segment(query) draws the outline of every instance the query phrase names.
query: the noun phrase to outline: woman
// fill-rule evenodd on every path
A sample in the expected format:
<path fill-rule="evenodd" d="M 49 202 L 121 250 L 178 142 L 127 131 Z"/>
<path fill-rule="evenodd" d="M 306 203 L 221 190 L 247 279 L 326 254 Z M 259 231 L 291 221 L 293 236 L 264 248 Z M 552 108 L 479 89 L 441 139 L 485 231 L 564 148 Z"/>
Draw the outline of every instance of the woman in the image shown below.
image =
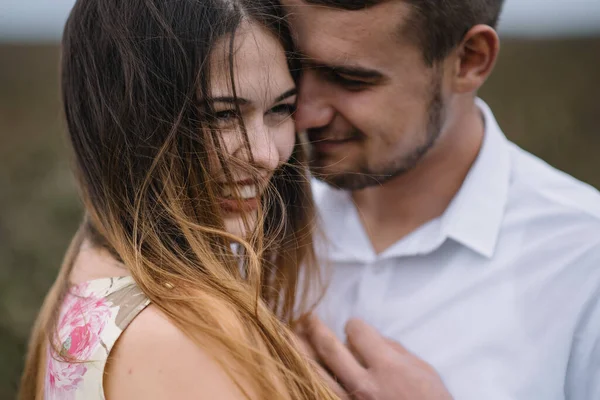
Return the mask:
<path fill-rule="evenodd" d="M 21 389 L 21 399 L 236 399 L 241 398 L 322 399 L 335 398 L 297 349 L 289 329 L 294 320 L 293 306 L 304 297 L 295 295 L 301 265 L 311 265 L 311 205 L 292 118 L 296 95 L 285 54 L 287 33 L 275 4 L 250 0 L 78 0 L 66 25 L 63 44 L 62 89 L 65 111 L 86 217 L 67 254 L 60 275 L 48 296 L 35 326 Z M 314 282 L 309 268 L 304 282 Z"/>

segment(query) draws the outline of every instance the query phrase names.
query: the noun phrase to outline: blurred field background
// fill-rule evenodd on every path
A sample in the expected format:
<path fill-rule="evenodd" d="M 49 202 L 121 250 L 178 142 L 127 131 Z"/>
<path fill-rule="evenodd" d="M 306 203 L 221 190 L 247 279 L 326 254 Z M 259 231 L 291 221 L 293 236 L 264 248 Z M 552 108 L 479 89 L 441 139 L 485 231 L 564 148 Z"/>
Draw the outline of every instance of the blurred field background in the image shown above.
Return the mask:
<path fill-rule="evenodd" d="M 59 49 L 56 44 L 0 44 L 0 400 L 14 398 L 22 366 L 29 330 L 45 294 L 55 276 L 63 254 L 81 216 L 81 208 L 69 167 L 69 156 L 61 112 L 58 75 Z M 504 39 L 501 57 L 493 76 L 480 95 L 491 105 L 508 138 L 554 165 L 595 186 L 600 188 L 600 99 L 600 36 L 584 38 L 532 40 Z"/>

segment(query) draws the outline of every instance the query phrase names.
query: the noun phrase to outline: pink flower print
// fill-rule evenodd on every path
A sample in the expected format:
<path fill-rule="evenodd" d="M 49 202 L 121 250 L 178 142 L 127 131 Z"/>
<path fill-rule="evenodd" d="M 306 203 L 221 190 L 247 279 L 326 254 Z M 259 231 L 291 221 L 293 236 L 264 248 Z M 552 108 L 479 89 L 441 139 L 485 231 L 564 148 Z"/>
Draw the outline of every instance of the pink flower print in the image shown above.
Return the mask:
<path fill-rule="evenodd" d="M 46 375 L 45 400 L 59 399 L 64 400 L 74 399 L 78 387 L 87 371 L 86 362 L 89 361 L 101 343 L 101 334 L 105 327 L 112 317 L 111 308 L 104 298 L 95 296 L 91 293 L 86 293 L 89 285 L 85 283 L 72 288 L 68 294 L 62 306 L 58 324 L 58 338 L 61 344 L 60 354 L 56 354 L 53 350 L 49 349 Z M 66 357 L 67 361 L 63 361 Z"/>

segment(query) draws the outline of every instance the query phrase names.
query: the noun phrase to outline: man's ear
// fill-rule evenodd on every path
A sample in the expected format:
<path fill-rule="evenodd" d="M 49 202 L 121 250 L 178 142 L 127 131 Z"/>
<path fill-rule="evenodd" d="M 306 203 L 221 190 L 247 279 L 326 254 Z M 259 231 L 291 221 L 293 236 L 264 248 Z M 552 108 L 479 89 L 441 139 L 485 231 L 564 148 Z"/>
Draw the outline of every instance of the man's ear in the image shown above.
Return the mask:
<path fill-rule="evenodd" d="M 489 26 L 485 25 L 477 25 L 468 31 L 460 45 L 456 49 L 453 56 L 454 60 L 453 91 L 459 93 L 475 92 L 481 87 L 491 73 L 495 64 L 499 51 L 500 43 L 499 38 L 495 30 Z"/>

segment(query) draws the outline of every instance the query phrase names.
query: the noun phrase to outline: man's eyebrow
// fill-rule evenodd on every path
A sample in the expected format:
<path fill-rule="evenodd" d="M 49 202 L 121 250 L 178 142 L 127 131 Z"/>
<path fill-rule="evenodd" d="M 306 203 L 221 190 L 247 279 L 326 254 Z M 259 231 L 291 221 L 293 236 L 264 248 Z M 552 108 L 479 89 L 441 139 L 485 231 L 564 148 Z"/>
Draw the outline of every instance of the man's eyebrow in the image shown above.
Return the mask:
<path fill-rule="evenodd" d="M 297 89 L 295 88 L 291 88 L 275 98 L 274 103 L 277 103 L 284 100 L 297 94 Z"/>
<path fill-rule="evenodd" d="M 383 74 L 381 72 L 363 67 L 349 66 L 342 65 L 338 66 L 333 65 L 329 65 L 325 67 L 335 72 L 359 78 L 368 79 L 379 79 L 383 78 Z"/>
<path fill-rule="evenodd" d="M 380 72 L 376 70 L 363 67 L 344 64 L 338 65 L 325 63 L 321 61 L 312 59 L 302 54 L 298 53 L 296 54 L 303 65 L 309 68 L 319 69 L 323 69 L 358 78 L 375 80 L 384 78 L 384 75 Z"/>

